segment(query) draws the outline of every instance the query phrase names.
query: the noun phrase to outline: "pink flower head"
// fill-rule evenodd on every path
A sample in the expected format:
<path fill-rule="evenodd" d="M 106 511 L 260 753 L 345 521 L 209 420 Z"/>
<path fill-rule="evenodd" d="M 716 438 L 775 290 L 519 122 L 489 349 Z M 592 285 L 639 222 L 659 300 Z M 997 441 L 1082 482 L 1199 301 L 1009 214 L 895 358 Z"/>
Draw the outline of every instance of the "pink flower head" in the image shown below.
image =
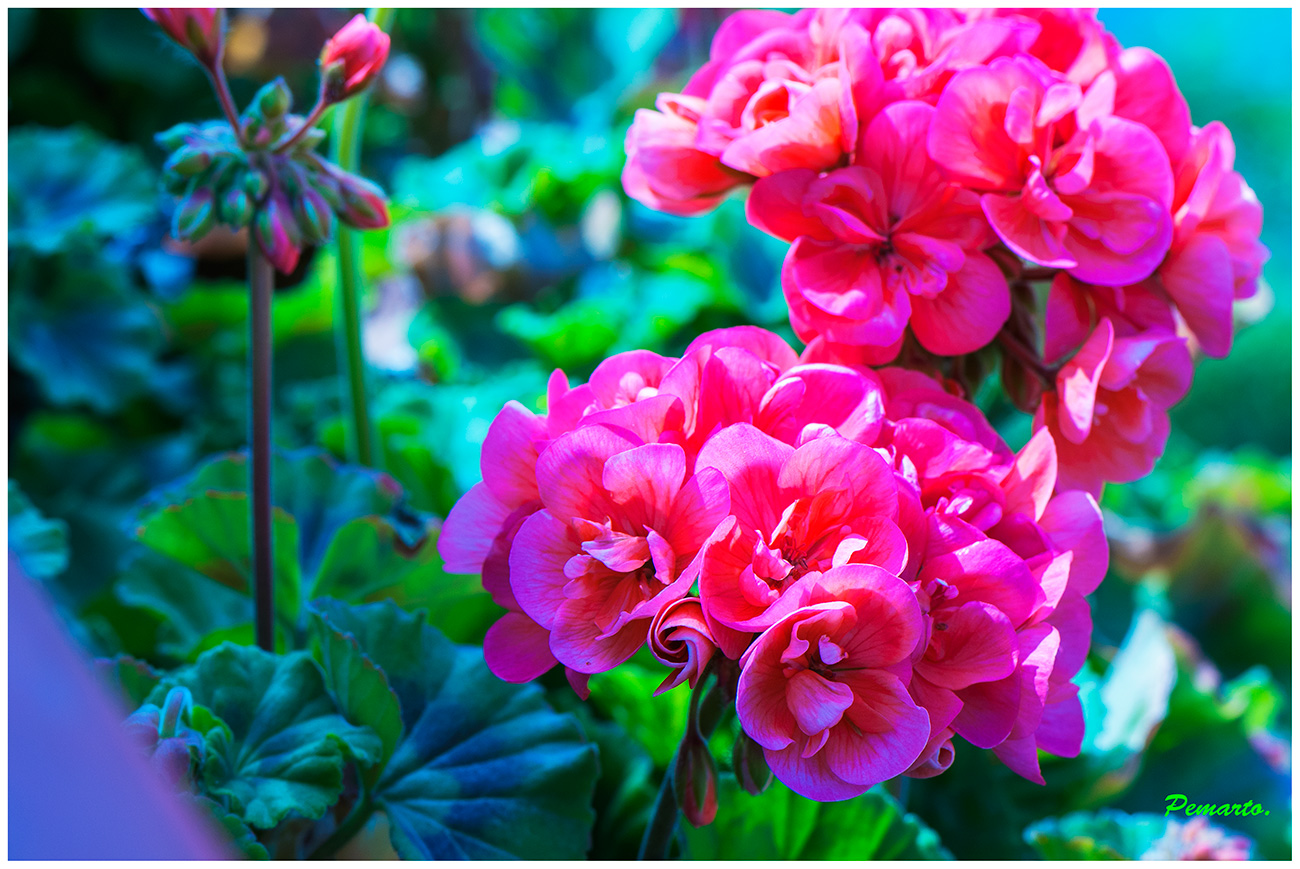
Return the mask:
<path fill-rule="evenodd" d="M 803 604 L 816 575 L 847 563 L 871 563 L 897 574 L 907 562 L 907 543 L 897 525 L 898 503 L 894 477 L 888 465 L 872 449 L 831 433 L 793 448 L 742 422 L 722 430 L 707 442 L 697 461 L 697 473 L 714 468 L 727 480 L 731 495 L 731 514 L 717 528 L 702 550 L 700 590 L 705 610 L 716 621 L 741 631 L 762 630 Z"/>
<path fill-rule="evenodd" d="M 218 61 L 223 50 L 222 10 L 217 8 L 180 8 L 176 9 L 142 8 L 142 13 L 161 28 L 167 36 L 190 52 L 207 67 L 213 67 Z"/>
<path fill-rule="evenodd" d="M 909 658 L 921 635 L 921 617 L 915 596 L 904 582 L 879 567 L 847 564 L 819 576 L 805 606 L 788 614 L 765 631 L 744 654 L 735 707 L 744 731 L 761 746 L 774 775 L 799 795 L 822 801 L 847 799 L 905 771 L 917 760 L 931 733 L 927 714 L 908 695 Z"/>
<path fill-rule="evenodd" d="M 1169 819 L 1164 835 L 1154 841 L 1146 852 L 1140 855 L 1141 860 L 1209 860 L 1218 861 L 1251 860 L 1251 842 L 1249 838 L 1231 833 L 1223 828 L 1213 825 L 1203 816 L 1197 816 L 1186 822 Z"/>
<path fill-rule="evenodd" d="M 1239 173 L 1232 170 L 1236 151 L 1229 131 L 1217 121 L 1201 129 L 1194 129 L 1185 160 L 1176 166 L 1173 247 L 1158 273 L 1163 286 L 1206 354 L 1220 359 L 1228 354 L 1232 341 L 1232 304 L 1234 299 L 1252 296 L 1263 265 L 1270 253 L 1259 241 L 1263 211 L 1256 197 Z"/>
<path fill-rule="evenodd" d="M 1150 473 L 1169 436 L 1169 421 L 1165 411 L 1183 397 L 1191 383 L 1192 364 L 1185 340 L 1169 333 L 1154 331 L 1128 337 L 1117 337 L 1110 319 L 1103 319 L 1094 333 L 1057 375 L 1056 392 L 1045 394 L 1034 427 L 1046 426 L 1052 433 L 1058 452 L 1060 489 L 1080 489 L 1099 496 L 1103 481 L 1128 482 Z"/>
<path fill-rule="evenodd" d="M 338 102 L 348 98 L 366 88 L 379 74 L 388 56 L 391 38 L 362 14 L 358 14 L 325 43 L 320 56 L 320 65 L 322 69 L 322 95 L 329 102 Z"/>
<path fill-rule="evenodd" d="M 1023 55 L 995 60 L 988 67 L 965 70 L 954 77 L 940 97 L 928 137 L 928 153 L 959 183 L 983 193 L 979 201 L 995 233 L 1017 254 L 1044 266 L 1070 269 L 1079 280 L 1110 285 L 1133 283 L 1151 274 L 1168 251 L 1172 233 L 1173 182 L 1169 159 L 1159 138 L 1147 126 L 1112 114 L 1115 90 L 1096 83 L 1086 92 L 1033 58 Z"/>
<path fill-rule="evenodd" d="M 920 343 L 933 352 L 952 355 L 971 351 L 991 341 L 1010 313 L 1010 296 L 1001 270 L 979 250 L 992 240 L 976 195 L 946 181 L 936 164 L 925 156 L 925 140 L 936 110 L 921 102 L 907 101 L 889 105 L 869 123 L 853 165 L 819 177 L 812 170 L 795 170 L 759 179 L 747 204 L 750 222 L 772 234 L 794 242 L 783 264 L 782 283 L 796 333 L 807 342 L 819 335 L 832 342 L 889 347 L 900 339 L 909 322 Z"/>
<path fill-rule="evenodd" d="M 714 206 L 729 188 L 750 179 L 791 168 L 825 169 L 835 165 L 853 148 L 858 128 L 856 101 L 873 96 L 881 80 L 865 31 L 847 22 L 842 10 L 806 10 L 794 15 L 761 10 L 737 12 L 724 21 L 713 39 L 709 60 L 689 81 L 681 94 L 661 94 L 656 102 L 657 112 L 639 111 L 627 136 L 628 161 L 623 178 L 627 194 L 650 207 L 682 215 L 698 213 Z"/>
<path fill-rule="evenodd" d="M 645 640 L 652 619 L 662 607 L 686 595 L 698 570 L 693 564 L 701 545 L 730 510 L 726 482 L 720 473 L 706 469 L 687 479 L 685 451 L 676 444 L 644 443 L 630 431 L 603 424 L 585 425 L 551 442 L 539 457 L 535 471 L 542 509 L 525 519 L 514 539 L 509 558 L 510 587 L 523 612 L 549 633 L 549 648 L 556 658 L 574 671 L 589 674 L 605 671 L 630 657 Z"/>
<path fill-rule="evenodd" d="M 1019 8 L 981 11 L 979 15 L 1005 16 L 1030 21 L 1039 26 L 1039 32 L 1025 52 L 1040 60 L 1049 68 L 1064 75 L 1068 79 L 1086 88 L 1107 65 L 1109 58 L 1118 48 L 1118 43 L 1097 18 L 1095 9 L 1063 8 Z"/>

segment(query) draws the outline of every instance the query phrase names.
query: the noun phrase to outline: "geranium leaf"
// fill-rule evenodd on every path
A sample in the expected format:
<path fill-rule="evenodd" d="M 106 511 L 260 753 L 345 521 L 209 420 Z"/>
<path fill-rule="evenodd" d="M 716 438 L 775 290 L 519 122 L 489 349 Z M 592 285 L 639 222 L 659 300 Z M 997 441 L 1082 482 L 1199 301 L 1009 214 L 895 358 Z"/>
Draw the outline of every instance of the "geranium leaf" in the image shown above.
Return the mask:
<path fill-rule="evenodd" d="M 406 859 L 578 859 L 588 852 L 594 815 L 590 801 L 597 773 L 596 752 L 572 716 L 557 714 L 547 705 L 538 686 L 505 684 L 489 673 L 479 648 L 456 646 L 424 622 L 423 614 L 408 614 L 390 602 L 351 606 L 323 599 L 312 605 L 332 627 L 353 637 L 364 654 L 383 669 L 400 703 L 404 735 L 373 791 L 376 807 L 388 817 L 394 848 Z"/>
<path fill-rule="evenodd" d="M 682 824 L 686 843 L 685 857 L 695 860 L 762 860 L 785 859 L 816 860 L 933 860 L 952 859 L 951 855 L 939 842 L 937 835 L 915 816 L 904 812 L 893 798 L 877 789 L 853 799 L 838 802 L 820 803 L 798 796 L 776 780 L 764 794 L 754 797 L 742 790 L 730 774 L 720 777 L 718 792 L 719 810 L 713 824 L 698 828 Z"/>
<path fill-rule="evenodd" d="M 45 518 L 20 489 L 15 481 L 8 480 L 8 543 L 10 551 L 16 555 L 23 570 L 30 577 L 40 580 L 48 580 L 62 573 L 67 567 L 69 556 L 67 537 L 68 532 L 67 525 L 63 520 Z"/>
<path fill-rule="evenodd" d="M 1030 825 L 1025 832 L 1025 841 L 1046 860 L 1138 860 L 1166 830 L 1167 822 L 1162 816 L 1144 813 L 1132 814 L 1110 809 L 1095 812 L 1078 812 L 1058 818 L 1047 818 Z"/>
<path fill-rule="evenodd" d="M 308 654 L 300 652 L 279 656 L 251 647 L 227 644 L 203 654 L 196 663 L 167 677 L 149 697 L 157 703 L 174 684 L 190 688 L 196 704 L 206 707 L 217 720 L 205 734 L 204 788 L 209 796 L 228 799 L 231 809 L 252 827 L 270 828 L 292 814 L 311 819 L 320 818 L 342 793 L 344 760 L 352 758 L 364 766 L 377 762 L 382 752 L 381 740 L 371 728 L 352 724 L 339 714 L 326 688 L 321 669 Z"/>

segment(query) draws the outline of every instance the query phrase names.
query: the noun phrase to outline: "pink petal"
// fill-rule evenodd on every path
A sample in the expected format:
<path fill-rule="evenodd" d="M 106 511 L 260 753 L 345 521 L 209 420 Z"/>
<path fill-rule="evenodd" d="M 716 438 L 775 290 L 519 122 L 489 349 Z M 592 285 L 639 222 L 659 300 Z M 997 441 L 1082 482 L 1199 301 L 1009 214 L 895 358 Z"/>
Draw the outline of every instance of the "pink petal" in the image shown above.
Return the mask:
<path fill-rule="evenodd" d="M 1083 343 L 1089 335 L 1091 324 L 1091 317 L 1084 285 L 1075 280 L 1066 272 L 1059 272 L 1050 285 L 1045 314 L 1044 359 L 1050 363 L 1056 362 Z"/>
<path fill-rule="evenodd" d="M 525 520 L 514 540 L 509 559 L 512 591 L 524 613 L 549 631 L 555 623 L 555 614 L 566 599 L 563 589 L 569 580 L 565 575 L 565 566 L 569 559 L 580 552 L 577 542 L 571 538 L 568 526 L 543 509 Z"/>
<path fill-rule="evenodd" d="M 1206 354 L 1215 358 L 1224 358 L 1231 349 L 1233 334 L 1232 308 L 1234 299 L 1232 262 L 1227 247 L 1221 239 L 1206 233 L 1196 233 L 1183 245 L 1172 251 L 1159 270 L 1160 281 Z"/>
<path fill-rule="evenodd" d="M 842 683 L 829 681 L 810 670 L 804 669 L 797 672 L 786 681 L 786 699 L 792 714 L 801 730 L 809 736 L 814 736 L 838 723 L 845 712 L 854 702 L 854 694 L 850 687 Z"/>
<path fill-rule="evenodd" d="M 1020 197 L 989 193 L 980 197 L 980 204 L 991 226 L 998 236 L 1013 252 L 1042 266 L 1062 268 L 1071 268 L 1078 262 L 1064 244 L 1066 229 L 1065 225 L 1044 221 L 1027 208 Z"/>
<path fill-rule="evenodd" d="M 971 600 L 943 617 L 935 625 L 930 648 L 923 659 L 914 665 L 917 672 L 933 684 L 951 690 L 959 690 L 975 683 L 995 681 L 1007 677 L 1015 669 L 1018 649 L 1015 633 L 1008 618 L 993 606 Z"/>
<path fill-rule="evenodd" d="M 686 458 L 683 448 L 673 444 L 644 444 L 611 456 L 606 460 L 602 476 L 602 483 L 622 519 L 630 525 L 629 532 L 636 533 L 645 528 L 661 528 L 666 525 L 674 502 L 686 476 Z"/>
<path fill-rule="evenodd" d="M 535 469 L 538 455 L 537 444 L 547 440 L 546 419 L 533 414 L 516 401 L 508 402 L 490 425 L 483 444 L 481 462 L 485 484 L 497 499 L 513 509 L 521 503 L 538 497 Z"/>
<path fill-rule="evenodd" d="M 1002 74 L 984 67 L 961 71 L 951 79 L 940 96 L 928 131 L 927 148 L 929 155 L 949 172 L 954 181 L 974 188 L 1011 191 L 1019 190 L 1023 182 L 1020 165 L 1020 151 L 995 121 L 1000 107 L 1006 104 L 1012 89 Z"/>
<path fill-rule="evenodd" d="M 617 513 L 603 483 L 606 460 L 641 443 L 628 431 L 603 425 L 591 425 L 582 427 L 553 440 L 541 454 L 537 463 L 537 478 L 541 499 L 554 516 L 561 518 L 603 518 Z"/>
<path fill-rule="evenodd" d="M 815 84 L 809 92 L 798 98 L 789 116 L 766 124 L 732 142 L 721 154 L 722 163 L 736 170 L 760 177 L 788 169 L 803 168 L 821 170 L 835 165 L 841 157 L 841 125 L 839 107 L 841 84 L 837 79 L 822 79 Z"/>
<path fill-rule="evenodd" d="M 839 778 L 852 784 L 872 786 L 901 774 L 915 762 L 924 748 L 930 733 L 929 718 L 926 712 L 915 704 L 902 681 L 890 673 L 875 670 L 853 672 L 852 686 L 856 701 L 846 713 L 853 726 L 843 723 L 833 728 L 823 750 L 829 769 Z"/>
<path fill-rule="evenodd" d="M 507 682 L 520 683 L 531 681 L 552 668 L 557 662 L 549 647 L 549 633 L 522 613 L 509 612 L 490 627 L 485 637 L 483 649 L 485 660 L 490 670 L 499 678 Z"/>
<path fill-rule="evenodd" d="M 818 177 L 815 171 L 808 169 L 791 169 L 760 178 L 752 189 L 746 204 L 746 216 L 752 225 L 774 236 L 791 242 L 802 235 L 829 241 L 832 237 L 821 220 L 805 216 L 803 205 L 810 184 Z"/>
<path fill-rule="evenodd" d="M 778 477 L 778 484 L 781 488 L 805 497 L 812 497 L 828 491 L 842 490 L 851 504 L 854 515 L 874 515 L 890 519 L 897 517 L 897 493 L 892 470 L 874 450 L 841 437 L 818 438 L 797 448 L 785 461 Z"/>
<path fill-rule="evenodd" d="M 1057 377 L 1057 391 L 1060 396 L 1064 411 L 1060 417 L 1061 431 L 1067 440 L 1075 444 L 1080 444 L 1087 438 L 1092 426 L 1098 383 L 1112 350 L 1114 339 L 1114 329 L 1109 319 L 1103 318 L 1098 327 L 1076 354 L 1061 370 Z"/>
<path fill-rule="evenodd" d="M 972 352 L 991 342 L 1011 314 L 1011 300 L 1005 277 L 997 266 L 986 255 L 970 253 L 959 270 L 949 275 L 947 286 L 935 298 L 915 297 L 911 300 L 913 311 L 911 326 L 917 338 L 926 349 L 942 355 L 957 355 Z"/>
<path fill-rule="evenodd" d="M 869 320 L 882 310 L 882 294 L 880 270 L 875 259 L 859 246 L 830 242 L 818 242 L 801 237 L 791 249 L 782 268 L 800 294 L 819 310 L 835 316 Z"/>
<path fill-rule="evenodd" d="M 728 483 L 722 473 L 712 468 L 699 468 L 680 490 L 672 506 L 670 517 L 663 533 L 664 537 L 676 553 L 692 553 L 698 550 L 719 525 L 730 514 L 731 503 Z"/>
<path fill-rule="evenodd" d="M 1040 520 L 1041 527 L 1051 536 L 1053 548 L 1073 553 L 1069 585 L 1071 590 L 1083 595 L 1091 594 L 1100 584 L 1108 569 L 1108 546 L 1103 527 L 1101 512 L 1095 500 L 1087 492 L 1067 491 L 1058 495 L 1049 502 Z"/>
<path fill-rule="evenodd" d="M 747 424 L 739 423 L 727 427 L 709 439 L 701 450 L 696 463 L 697 473 L 704 468 L 717 468 L 730 484 L 731 511 L 744 529 L 773 529 L 779 520 L 785 504 L 778 503 L 779 489 L 778 482 L 784 463 L 795 450 Z"/>
<path fill-rule="evenodd" d="M 483 482 L 471 487 L 456 503 L 444 521 L 438 537 L 438 552 L 444 563 L 444 568 L 448 573 L 470 574 L 479 573 L 495 538 L 511 511 L 494 496 Z"/>
<path fill-rule="evenodd" d="M 1022 513 L 1036 520 L 1041 518 L 1055 487 L 1057 471 L 1057 459 L 1055 443 L 1047 430 L 1043 429 L 1036 433 L 1018 454 L 1011 471 L 1001 484 L 1005 494 L 1004 510 L 1008 513 Z"/>

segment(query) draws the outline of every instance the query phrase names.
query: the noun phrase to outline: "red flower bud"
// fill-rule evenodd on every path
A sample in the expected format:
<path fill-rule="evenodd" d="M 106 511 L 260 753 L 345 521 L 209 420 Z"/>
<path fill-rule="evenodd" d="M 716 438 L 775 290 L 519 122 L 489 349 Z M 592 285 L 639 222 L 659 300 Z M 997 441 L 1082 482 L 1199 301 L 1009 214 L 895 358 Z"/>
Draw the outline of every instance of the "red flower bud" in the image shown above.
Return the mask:
<path fill-rule="evenodd" d="M 277 191 L 259 212 L 254 223 L 254 233 L 258 245 L 277 270 L 284 274 L 292 273 L 298 262 L 300 251 L 293 236 L 298 233 L 291 207 L 281 191 Z"/>
<path fill-rule="evenodd" d="M 746 792 L 752 795 L 759 795 L 769 787 L 773 779 L 773 775 L 767 762 L 763 748 L 742 730 L 733 746 L 732 761 L 737 781 Z"/>
<path fill-rule="evenodd" d="M 378 74 L 386 61 L 391 39 L 376 25 L 368 21 L 364 15 L 358 14 L 325 44 L 320 57 L 322 72 L 322 96 L 328 102 L 339 102 L 364 89 Z"/>
<path fill-rule="evenodd" d="M 189 51 L 207 67 L 215 66 L 221 54 L 223 37 L 221 23 L 221 10 L 216 8 L 187 8 L 173 9 L 141 8 L 142 13 L 156 24 L 174 41 Z"/>
<path fill-rule="evenodd" d="M 339 186 L 343 207 L 338 215 L 341 220 L 357 229 L 377 229 L 387 227 L 390 221 L 387 206 L 386 198 L 381 188 L 365 179 L 347 173 L 337 172 L 334 177 Z"/>
<path fill-rule="evenodd" d="M 680 745 L 674 772 L 674 786 L 679 806 L 684 816 L 693 826 L 698 827 L 712 823 L 717 813 L 716 765 L 708 746 L 702 740 L 688 736 Z"/>

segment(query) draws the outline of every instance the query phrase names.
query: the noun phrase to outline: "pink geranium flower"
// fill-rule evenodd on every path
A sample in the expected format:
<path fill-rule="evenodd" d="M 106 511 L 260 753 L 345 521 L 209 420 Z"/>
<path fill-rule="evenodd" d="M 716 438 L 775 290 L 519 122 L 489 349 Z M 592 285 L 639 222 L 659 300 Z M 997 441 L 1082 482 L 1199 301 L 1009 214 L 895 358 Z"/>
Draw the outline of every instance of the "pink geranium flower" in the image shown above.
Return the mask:
<path fill-rule="evenodd" d="M 880 84 L 880 73 L 864 30 L 847 22 L 843 10 L 805 10 L 794 15 L 764 10 L 747 10 L 730 15 L 714 36 L 709 60 L 689 81 L 681 94 L 660 94 L 655 112 L 639 110 L 627 137 L 628 162 L 623 175 L 627 194 L 653 208 L 679 214 L 696 214 L 715 205 L 727 189 L 748 180 L 791 168 L 825 169 L 837 164 L 856 142 L 858 123 L 855 99 L 873 97 Z"/>
<path fill-rule="evenodd" d="M 1226 356 L 1232 344 L 1232 302 L 1254 294 L 1262 266 L 1270 255 L 1259 239 L 1262 223 L 1262 209 L 1256 197 L 1239 173 L 1232 170 L 1236 151 L 1229 131 L 1216 121 L 1201 129 L 1194 129 L 1185 160 L 1177 164 L 1174 206 L 1174 240 L 1169 255 L 1158 271 L 1161 283 L 1206 354 L 1218 358 Z"/>
<path fill-rule="evenodd" d="M 750 637 L 710 622 L 703 610 L 700 599 L 696 597 L 686 597 L 664 606 L 654 617 L 649 632 L 649 646 L 654 657 L 672 670 L 655 692 L 656 695 L 684 683 L 693 688 L 720 645 L 745 647 Z M 715 633 L 723 639 L 715 641 Z"/>
<path fill-rule="evenodd" d="M 736 701 L 737 714 L 746 733 L 763 747 L 766 760 L 777 777 L 795 792 L 814 800 L 840 800 L 856 796 L 911 767 L 924 747 L 930 731 L 927 713 L 915 704 L 906 691 L 910 655 L 921 635 L 921 618 L 915 595 L 901 580 L 882 569 L 866 565 L 846 565 L 819 576 L 806 604 L 767 629 L 744 654 Z"/>
<path fill-rule="evenodd" d="M 897 574 L 907 562 L 907 544 L 896 523 L 898 504 L 893 472 L 872 449 L 829 432 L 794 449 L 746 424 L 734 424 L 711 438 L 700 453 L 696 470 L 717 469 L 727 481 L 731 495 L 731 514 L 719 525 L 702 550 L 700 592 L 706 612 L 716 621 L 741 631 L 762 630 L 804 603 L 808 589 L 817 574 L 848 563 L 871 563 Z"/>
<path fill-rule="evenodd" d="M 706 469 L 687 479 L 685 452 L 676 444 L 644 443 L 628 430 L 599 424 L 585 425 L 551 442 L 537 459 L 536 478 L 543 509 L 529 516 L 518 529 L 509 557 L 511 591 L 525 614 L 549 633 L 549 649 L 559 661 L 579 673 L 598 673 L 628 659 L 644 641 L 652 619 L 662 607 L 686 595 L 697 573 L 693 563 L 703 542 L 730 510 L 727 484 L 720 473 Z"/>
<path fill-rule="evenodd" d="M 1108 317 L 1057 375 L 1056 391 L 1044 394 L 1043 403 L 1035 417 L 1035 427 L 1046 427 L 1051 431 L 1058 450 L 1060 489 L 1080 489 L 1099 496 L 1103 481 L 1128 482 L 1150 473 L 1170 433 L 1166 410 L 1182 398 L 1191 384 L 1192 364 L 1185 340 L 1169 333 L 1154 331 L 1128 337 L 1118 337 Z"/>
<path fill-rule="evenodd" d="M 750 222 L 771 234 L 794 242 L 783 264 L 782 283 L 796 333 L 806 341 L 820 335 L 832 342 L 888 346 L 898 341 L 909 324 L 920 342 L 932 352 L 947 354 L 967 353 L 991 341 L 1010 313 L 1010 297 L 1002 271 L 979 250 L 992 240 L 975 195 L 947 181 L 923 151 L 935 109 L 919 101 L 905 101 L 888 106 L 872 121 L 855 156 L 855 164 L 820 177 L 810 170 L 788 171 L 759 180 L 747 204 Z"/>
<path fill-rule="evenodd" d="M 943 91 L 929 132 L 928 151 L 956 182 L 983 193 L 980 203 L 994 231 L 1013 252 L 1041 265 L 1070 269 L 1080 280 L 1111 285 L 1133 283 L 1149 275 L 1161 262 L 1171 243 L 1173 182 L 1169 159 L 1159 138 L 1144 125 L 1111 114 L 1115 91 L 1096 82 L 1086 92 L 1033 58 L 1023 55 L 957 74 Z"/>

